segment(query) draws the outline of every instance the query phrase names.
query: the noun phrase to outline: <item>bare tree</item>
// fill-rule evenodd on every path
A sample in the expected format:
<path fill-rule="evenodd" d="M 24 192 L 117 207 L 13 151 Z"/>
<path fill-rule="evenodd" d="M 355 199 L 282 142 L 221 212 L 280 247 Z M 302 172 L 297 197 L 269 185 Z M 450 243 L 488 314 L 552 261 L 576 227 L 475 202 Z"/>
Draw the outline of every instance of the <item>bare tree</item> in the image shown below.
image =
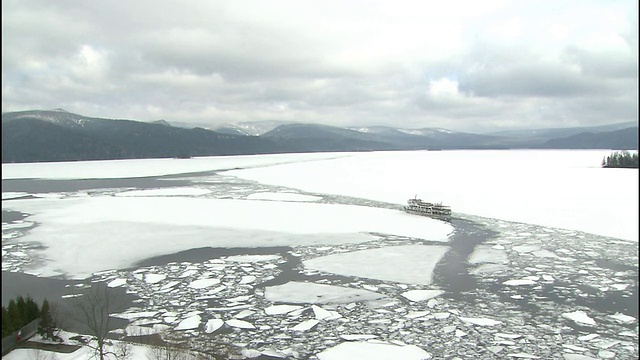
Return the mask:
<path fill-rule="evenodd" d="M 188 351 L 182 348 L 174 346 L 168 345 L 162 346 L 153 346 L 150 351 L 148 355 L 148 360 L 189 360 L 193 358 Z"/>
<path fill-rule="evenodd" d="M 109 354 L 118 357 L 119 354 L 109 349 L 110 342 L 107 337 L 110 330 L 110 318 L 109 314 L 122 306 L 122 299 L 112 292 L 103 284 L 93 284 L 89 287 L 86 287 L 80 295 L 73 298 L 73 306 L 75 311 L 76 319 L 86 326 L 89 335 L 93 341 L 86 344 L 95 351 L 95 355 L 101 360 L 106 360 Z"/>
<path fill-rule="evenodd" d="M 116 358 L 120 360 L 128 360 L 131 358 L 132 354 L 132 348 L 130 344 L 124 341 L 118 341 L 114 347 L 115 349 L 114 351 L 116 355 Z"/>
<path fill-rule="evenodd" d="M 37 349 L 31 349 L 29 356 L 29 360 L 56 360 L 57 358 L 55 354 L 49 351 Z"/>

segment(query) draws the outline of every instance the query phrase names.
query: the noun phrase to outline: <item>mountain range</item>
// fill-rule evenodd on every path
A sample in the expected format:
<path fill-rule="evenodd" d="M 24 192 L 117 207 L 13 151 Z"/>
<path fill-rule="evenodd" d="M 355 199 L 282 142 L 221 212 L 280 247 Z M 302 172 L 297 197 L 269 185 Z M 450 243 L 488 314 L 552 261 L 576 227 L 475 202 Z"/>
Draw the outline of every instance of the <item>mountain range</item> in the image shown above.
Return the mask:
<path fill-rule="evenodd" d="M 484 149 L 595 149 L 638 150 L 638 125 L 637 121 L 602 126 L 508 131 L 480 134 L 460 132 L 439 128 L 406 129 L 381 126 L 357 127 L 343 127 L 278 121 L 244 122 L 211 129 L 160 120 L 154 122 L 88 117 L 68 112 L 61 109 L 12 112 L 2 113 L 2 163 L 152 158 L 258 154 L 301 152 L 346 151 Z"/>

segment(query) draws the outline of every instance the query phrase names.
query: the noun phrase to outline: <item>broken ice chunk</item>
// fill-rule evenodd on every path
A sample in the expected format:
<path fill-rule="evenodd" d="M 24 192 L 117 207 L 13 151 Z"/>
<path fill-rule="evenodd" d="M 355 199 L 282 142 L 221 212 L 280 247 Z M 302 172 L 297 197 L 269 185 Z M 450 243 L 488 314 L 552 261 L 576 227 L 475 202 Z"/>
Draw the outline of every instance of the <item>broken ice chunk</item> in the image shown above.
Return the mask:
<path fill-rule="evenodd" d="M 508 280 L 502 283 L 505 285 L 512 286 L 534 285 L 536 284 L 536 282 L 530 279 L 514 279 L 512 280 Z"/>
<path fill-rule="evenodd" d="M 563 312 L 562 317 L 564 317 L 575 322 L 588 325 L 597 325 L 595 324 L 597 323 L 584 312 L 579 310 L 569 313 L 564 313 Z"/>
<path fill-rule="evenodd" d="M 377 337 L 377 335 L 371 334 L 344 334 L 339 336 L 341 338 L 348 341 L 363 340 L 373 339 Z"/>
<path fill-rule="evenodd" d="M 595 338 L 601 336 L 598 334 L 593 333 L 591 334 L 590 334 L 578 337 L 577 339 L 581 341 L 589 341 L 594 339 Z"/>
<path fill-rule="evenodd" d="M 256 277 L 252 275 L 246 275 L 245 277 L 244 275 L 239 283 L 240 284 L 248 284 L 254 282 L 256 279 Z"/>
<path fill-rule="evenodd" d="M 304 321 L 293 327 L 293 328 L 290 330 L 303 332 L 309 330 L 314 327 L 319 323 L 319 320 L 314 319 L 310 319 L 305 321 Z"/>
<path fill-rule="evenodd" d="M 609 315 L 609 317 L 610 317 L 617 321 L 621 323 L 625 323 L 626 324 L 635 322 L 636 320 L 634 317 L 630 316 L 617 312 L 613 315 Z"/>
<path fill-rule="evenodd" d="M 232 320 L 227 320 L 225 323 L 229 326 L 244 329 L 255 329 L 254 325 L 246 321 L 235 319 L 230 319 Z"/>
<path fill-rule="evenodd" d="M 445 292 L 442 290 L 411 290 L 403 293 L 402 292 L 402 296 L 412 301 L 417 302 L 431 299 L 437 297 Z"/>
<path fill-rule="evenodd" d="M 211 319 L 209 320 L 208 320 L 205 326 L 205 333 L 212 333 L 214 332 L 224 325 L 224 321 L 220 319 Z"/>
<path fill-rule="evenodd" d="M 377 360 L 384 359 L 422 360 L 432 358 L 431 354 L 414 345 L 401 346 L 385 342 L 343 342 L 336 346 L 323 351 L 317 354 L 318 360 L 359 359 Z"/>
<path fill-rule="evenodd" d="M 508 354 L 507 356 L 511 357 L 520 358 L 535 359 L 539 359 L 540 357 L 533 355 L 532 355 L 525 353 L 514 353 L 512 354 Z"/>
<path fill-rule="evenodd" d="M 153 284 L 163 280 L 166 278 L 166 275 L 162 274 L 157 274 L 147 273 L 149 274 L 145 274 L 144 278 L 146 283 L 149 284 Z"/>
<path fill-rule="evenodd" d="M 206 279 L 199 279 L 192 282 L 188 285 L 188 287 L 196 289 L 202 289 L 210 286 L 215 285 L 220 283 L 220 280 L 215 278 L 210 278 Z"/>
<path fill-rule="evenodd" d="M 118 278 L 111 281 L 106 285 L 109 287 L 118 287 L 124 285 L 126 285 L 127 281 L 125 278 Z"/>
<path fill-rule="evenodd" d="M 199 324 L 200 324 L 201 318 L 199 315 L 193 315 L 181 321 L 175 329 L 176 330 L 187 330 L 194 329 L 198 328 Z"/>
<path fill-rule="evenodd" d="M 296 305 L 274 305 L 269 307 L 264 310 L 267 315 L 276 315 L 285 314 L 302 308 L 302 306 Z"/>
<path fill-rule="evenodd" d="M 342 315 L 336 311 L 330 311 L 316 305 L 312 305 L 312 309 L 314 312 L 315 318 L 319 320 L 332 320 L 337 319 L 342 317 Z"/>
<path fill-rule="evenodd" d="M 500 324 L 503 322 L 487 318 L 472 318 L 460 317 L 459 319 L 464 322 L 476 325 L 483 326 L 492 326 Z"/>

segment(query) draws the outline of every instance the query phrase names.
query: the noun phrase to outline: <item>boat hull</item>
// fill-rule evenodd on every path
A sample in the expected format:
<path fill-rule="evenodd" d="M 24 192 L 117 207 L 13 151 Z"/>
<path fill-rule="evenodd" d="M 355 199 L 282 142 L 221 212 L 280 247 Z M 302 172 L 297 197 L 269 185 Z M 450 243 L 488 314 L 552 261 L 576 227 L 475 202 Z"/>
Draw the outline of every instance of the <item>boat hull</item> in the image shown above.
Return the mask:
<path fill-rule="evenodd" d="M 451 218 L 451 215 L 427 213 L 420 211 L 409 209 L 405 207 L 404 209 L 406 213 L 417 215 L 428 217 L 436 219 L 445 221 L 450 222 Z"/>

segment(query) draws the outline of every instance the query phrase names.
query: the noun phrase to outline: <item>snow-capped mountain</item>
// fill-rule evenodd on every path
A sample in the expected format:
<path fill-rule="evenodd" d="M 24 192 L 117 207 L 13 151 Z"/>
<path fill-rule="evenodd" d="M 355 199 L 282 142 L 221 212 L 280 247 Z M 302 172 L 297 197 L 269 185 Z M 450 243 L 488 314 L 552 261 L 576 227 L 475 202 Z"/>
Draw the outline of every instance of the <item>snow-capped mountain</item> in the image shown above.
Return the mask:
<path fill-rule="evenodd" d="M 147 122 L 87 117 L 58 109 L 48 111 L 40 110 L 2 113 L 2 162 L 22 162 L 175 157 L 331 151 L 422 150 L 461 149 L 547 148 L 576 149 L 638 149 L 638 124 L 629 123 L 619 124 L 614 132 L 612 126 L 606 127 L 564 129 L 560 132 L 550 129 L 533 132 L 528 136 L 463 133 L 440 128 L 405 129 L 381 126 L 345 127 L 277 121 L 246 122 L 220 127 L 214 131 L 201 127 L 189 127 L 176 125 L 181 123 L 163 121 Z"/>

